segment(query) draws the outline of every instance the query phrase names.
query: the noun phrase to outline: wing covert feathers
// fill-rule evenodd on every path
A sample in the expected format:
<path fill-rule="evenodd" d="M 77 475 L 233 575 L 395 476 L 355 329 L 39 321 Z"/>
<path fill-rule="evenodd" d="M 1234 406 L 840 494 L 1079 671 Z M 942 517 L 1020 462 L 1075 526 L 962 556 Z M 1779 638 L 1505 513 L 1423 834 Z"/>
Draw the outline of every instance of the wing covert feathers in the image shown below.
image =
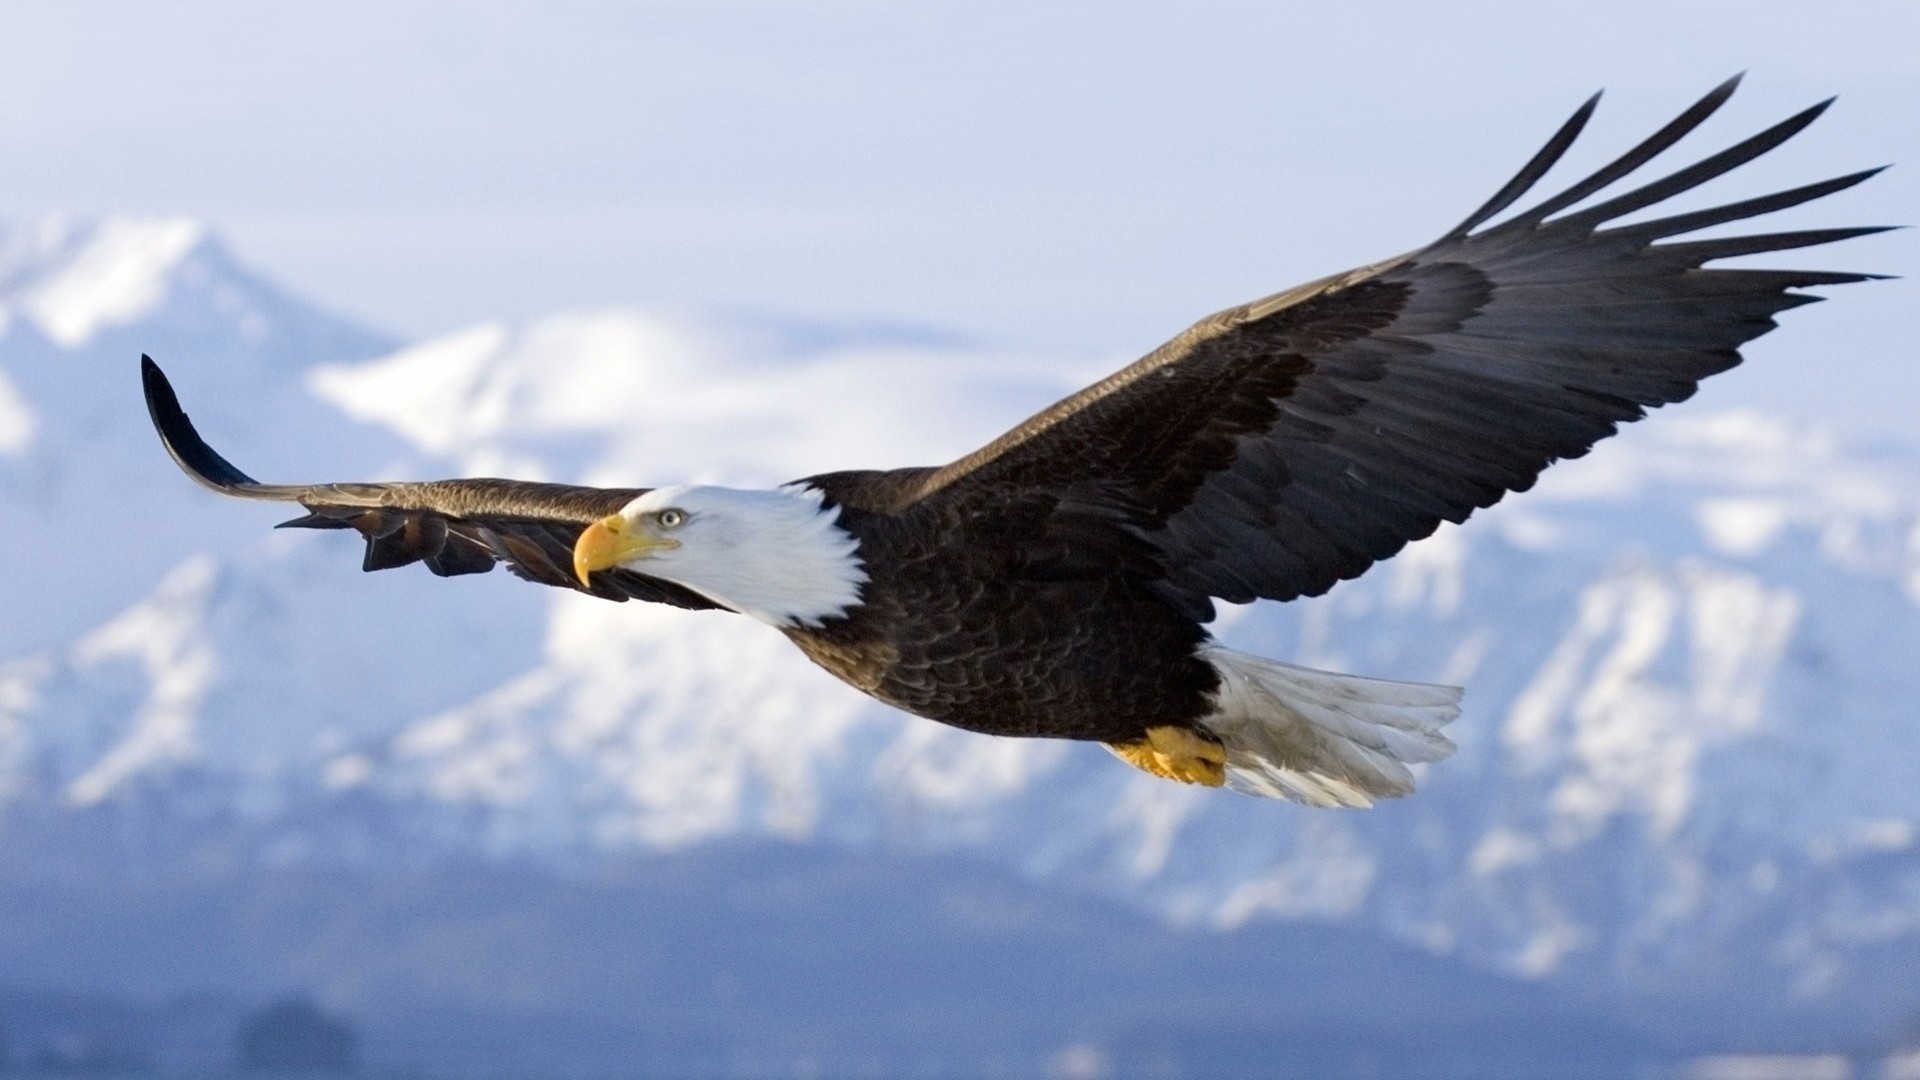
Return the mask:
<path fill-rule="evenodd" d="M 260 484 L 215 452 L 196 431 L 159 365 L 142 356 L 142 382 L 150 415 L 166 451 L 189 477 L 216 492 L 238 498 L 301 504 L 308 512 L 279 527 L 356 530 L 367 540 L 362 569 L 372 571 L 420 563 L 440 577 L 487 572 L 499 561 L 521 578 L 615 600 L 640 599 L 696 609 L 713 608 L 715 604 L 679 585 L 623 570 L 595 575 L 592 588 L 584 590 L 570 570 L 572 545 L 586 524 L 619 510 L 646 489 L 603 489 L 486 478 L 406 483 L 340 483 L 305 485 Z"/>
<path fill-rule="evenodd" d="M 1733 94 L 1738 78 L 1723 83 L 1635 147 L 1561 191 L 1504 218 L 1564 154 L 1592 115 L 1597 99 L 1587 101 L 1505 186 L 1457 227 L 1425 248 L 1210 316 L 1138 362 L 1045 410 L 980 450 L 929 475 L 919 499 L 967 505 L 1009 485 L 1046 488 L 1073 502 L 1120 509 L 1160 556 L 1164 595 L 1195 618 L 1210 618 L 1213 597 L 1234 602 L 1316 595 L 1438 528 L 1528 487 L 1551 462 L 1579 455 L 1650 408 L 1686 399 L 1702 379 L 1740 363 L 1739 346 L 1773 328 L 1776 314 L 1820 298 L 1793 290 L 1871 279 L 1862 273 L 1706 267 L 1713 260 L 1806 247 L 1881 232 L 1881 227 L 1823 228 L 1687 241 L 1675 237 L 1805 203 L 1853 187 L 1879 170 L 1867 170 L 1698 211 L 1618 225 L 1616 220 L 1698 187 L 1780 146 L 1828 108 L 1824 101 L 1700 161 L 1582 208 L 1581 204 L 1626 180 L 1705 122 Z"/>

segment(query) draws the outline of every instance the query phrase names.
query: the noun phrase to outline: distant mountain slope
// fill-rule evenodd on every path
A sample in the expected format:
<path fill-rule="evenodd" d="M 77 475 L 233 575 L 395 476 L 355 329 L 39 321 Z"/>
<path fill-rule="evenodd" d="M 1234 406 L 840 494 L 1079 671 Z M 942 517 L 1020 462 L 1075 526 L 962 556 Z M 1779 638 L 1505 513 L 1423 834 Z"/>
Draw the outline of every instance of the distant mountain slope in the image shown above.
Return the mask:
<path fill-rule="evenodd" d="M 115 219 L 88 222 L 57 219 L 0 227 L 0 521 L 0 563 L 13 569 L 0 587 L 0 606 L 33 615 L 0 619 L 0 658 L 70 640 L 143 593 L 187 550 L 226 552 L 255 545 L 257 537 L 238 542 L 194 507 L 156 454 L 135 386 L 142 351 L 204 372 L 224 389 L 198 407 L 203 420 L 287 449 L 312 444 L 323 429 L 334 447 L 346 446 L 339 462 L 365 468 L 397 454 L 396 441 L 363 429 L 343 438 L 339 419 L 313 404 L 300 383 L 303 370 L 314 363 L 370 358 L 392 349 L 391 339 L 311 308 L 240 268 L 204 227 L 191 221 Z M 277 448 L 262 466 L 288 461 Z"/>
<path fill-rule="evenodd" d="M 361 576 L 351 538 L 269 533 L 273 510 L 218 502 L 172 473 L 139 412 L 132 360 L 143 349 L 162 359 L 213 445 L 265 480 L 493 473 L 604 483 L 771 482 L 826 469 L 938 462 L 971 448 L 1113 363 L 1060 365 L 889 328 L 845 331 L 631 312 L 563 315 L 518 328 L 486 326 L 387 353 L 375 337 L 300 308 L 171 225 L 145 225 L 147 241 L 88 279 L 120 300 L 57 283 L 70 270 L 21 271 L 0 350 L 0 445 L 1 503 L 14 520 L 2 604 L 37 616 L 0 639 L 0 839 L 125 812 L 138 851 L 222 842 L 223 857 L 287 866 L 402 870 L 430 854 L 566 870 L 766 838 L 827 851 L 965 857 L 1060 895 L 1105 897 L 1198 933 L 1313 919 L 1568 990 L 1630 1023 L 1660 1026 L 1665 1001 L 1718 1001 L 1727 1022 L 1780 1011 L 1870 1034 L 1920 1012 L 1920 714 L 1920 447 L 1862 448 L 1756 416 L 1671 409 L 1461 528 L 1450 528 L 1322 600 L 1227 611 L 1219 631 L 1237 647 L 1327 668 L 1467 685 L 1457 756 L 1428 770 L 1415 798 L 1362 813 L 1315 812 L 1148 780 L 1092 747 L 989 739 L 898 716 L 816 671 L 774 633 L 740 618 L 599 603 L 493 576 L 441 582 L 418 568 Z M 111 880 L 127 866 L 76 867 Z"/>
<path fill-rule="evenodd" d="M 1020 882 L 971 860 L 901 854 L 851 853 L 764 842 L 708 845 L 674 855 L 614 860 L 557 881 L 510 864 L 445 861 L 375 871 L 312 866 L 160 868 L 79 894 L 66 882 L 0 854 L 0 905 L 62 906 L 88 914 L 29 943 L 0 939 L 0 971 L 17 972 L 22 959 L 59 952 L 69 985 L 218 985 L 226 1001 L 214 1017 L 178 1017 L 185 1002 L 159 999 L 140 1039 L 162 1063 L 199 1072 L 223 1068 L 243 1002 L 269 999 L 294 981 L 349 1005 L 372 1061 L 434 1062 L 433 1075 L 790 1075 L 808 1062 L 822 1075 L 1047 1075 L 1049 1059 L 1084 1059 L 1082 1075 L 1329 1076 L 1444 1057 L 1489 1057 L 1508 1065 L 1590 1056 L 1615 1061 L 1660 1057 L 1669 1045 L 1567 997 L 1347 928 L 1269 923 L 1228 932 L 1170 928 L 1135 910 Z M 45 998 L 13 993 L 0 975 L 0 1017 L 15 997 L 17 1041 L 37 1043 L 57 1024 L 27 1014 Z"/>

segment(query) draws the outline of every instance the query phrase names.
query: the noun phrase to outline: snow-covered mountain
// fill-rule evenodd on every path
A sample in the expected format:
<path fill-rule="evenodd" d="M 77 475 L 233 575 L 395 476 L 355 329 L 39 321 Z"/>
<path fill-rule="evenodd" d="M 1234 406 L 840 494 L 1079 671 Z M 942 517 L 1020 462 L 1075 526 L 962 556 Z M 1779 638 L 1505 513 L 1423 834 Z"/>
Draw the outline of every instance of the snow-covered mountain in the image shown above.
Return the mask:
<path fill-rule="evenodd" d="M 392 452 L 393 440 L 363 431 L 343 437 L 339 417 L 307 396 L 300 377 L 311 363 L 368 357 L 392 348 L 391 340 L 313 310 L 241 270 L 204 227 L 191 221 L 112 219 L 84 222 L 54 219 L 0 229 L 0 510 L 8 527 L 0 530 L 0 563 L 12 569 L 0 598 L 11 617 L 0 619 L 0 656 L 12 657 L 74 639 L 149 590 L 186 549 L 222 554 L 252 546 L 256 540 L 234 541 L 185 511 L 174 484 L 139 431 L 145 407 L 126 391 L 142 352 L 178 357 L 222 384 L 223 392 L 200 407 L 209 419 L 281 444 L 273 458 L 322 437 L 360 454 L 355 463 L 371 463 Z"/>
<path fill-rule="evenodd" d="M 362 576 L 351 536 L 272 533 L 273 510 L 215 500 L 172 472 L 141 415 L 133 361 L 148 351 L 166 366 L 204 434 L 241 467 L 267 480 L 375 479 L 480 473 L 595 483 L 770 482 L 830 469 L 928 463 L 956 456 L 1123 359 L 1061 363 L 890 327 L 823 328 L 642 311 L 559 315 L 524 327 L 484 326 L 403 348 L 300 305 L 237 267 L 191 222 L 114 221 L 14 229 L 0 246 L 0 559 L 0 835 L 121 810 L 226 837 L 263 866 L 407 867 L 430 853 L 568 870 L 761 838 L 834 852 L 967 858 L 1052 893 L 1109 900 L 1191 932 L 1222 933 L 1279 920 L 1321 921 L 1602 1001 L 1614 1015 L 1657 1024 L 1663 1001 L 1706 1000 L 1852 1018 L 1854 1032 L 1881 1030 L 1920 1010 L 1920 446 L 1862 446 L 1755 415 L 1712 413 L 1712 386 L 1506 502 L 1318 600 L 1228 610 L 1219 630 L 1235 647 L 1331 669 L 1466 685 L 1456 757 L 1427 769 L 1415 798 L 1363 812 L 1316 811 L 1150 780 L 1090 746 L 989 739 L 898 715 L 833 681 L 765 627 L 731 616 L 602 603 L 494 576 L 441 581 L 416 568 Z"/>

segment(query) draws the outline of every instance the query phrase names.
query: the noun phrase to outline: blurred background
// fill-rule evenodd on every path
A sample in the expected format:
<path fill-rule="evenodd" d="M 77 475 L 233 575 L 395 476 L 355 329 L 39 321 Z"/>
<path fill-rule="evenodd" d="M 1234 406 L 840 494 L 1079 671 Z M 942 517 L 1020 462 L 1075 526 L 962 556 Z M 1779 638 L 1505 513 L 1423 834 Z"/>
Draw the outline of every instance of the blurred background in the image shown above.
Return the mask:
<path fill-rule="evenodd" d="M 442 582 L 416 568 L 363 576 L 351 539 L 271 532 L 272 510 L 215 500 L 177 475 L 149 432 L 133 372 L 142 351 L 162 362 L 209 441 L 255 476 L 288 481 L 487 474 L 596 483 L 773 482 L 824 470 L 950 459 L 1216 309 L 1419 245 L 1478 206 L 1596 88 L 1602 109 L 1549 188 L 1611 158 L 1737 70 L 1747 84 L 1673 159 L 1699 158 L 1833 93 L 1840 103 L 1791 144 L 1684 200 L 1681 210 L 1901 161 L 1863 187 L 1768 220 L 1764 229 L 1912 222 L 1920 202 L 1920 9 L 1908 3 L 1617 3 L 1579 13 L 1529 4 L 705 3 L 0 6 L 0 945 L 0 1072 L 242 1073 L 291 1067 L 400 1076 L 1473 1076 L 1920 1077 L 1920 448 L 1911 281 L 1846 286 L 1746 350 L 1749 363 L 1515 498 L 1316 601 L 1229 610 L 1219 629 L 1237 647 L 1325 668 L 1467 685 L 1457 757 L 1429 771 L 1416 798 L 1361 813 L 1318 812 L 1150 781 L 1093 747 L 991 740 L 900 717 L 845 688 L 745 619 L 595 603 L 493 575 Z M 1899 232 L 1772 258 L 1789 264 L 1912 275 L 1915 240 Z"/>

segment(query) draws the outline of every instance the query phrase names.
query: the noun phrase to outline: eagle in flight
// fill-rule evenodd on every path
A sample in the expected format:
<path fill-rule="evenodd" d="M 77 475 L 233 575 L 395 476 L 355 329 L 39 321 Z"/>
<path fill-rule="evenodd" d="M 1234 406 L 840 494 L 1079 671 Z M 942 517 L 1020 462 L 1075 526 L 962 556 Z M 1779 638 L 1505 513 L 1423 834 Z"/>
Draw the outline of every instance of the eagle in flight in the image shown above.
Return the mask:
<path fill-rule="evenodd" d="M 1499 221 L 1573 143 L 1599 100 L 1587 100 L 1510 182 L 1451 231 L 1419 249 L 1213 314 L 1121 371 L 1047 408 L 979 450 L 943 466 L 826 473 L 762 491 L 706 486 L 607 489 L 484 478 L 398 483 L 259 484 L 214 452 L 194 429 L 159 367 L 143 356 L 145 399 L 166 450 L 195 481 L 231 497 L 302 504 L 307 513 L 285 525 L 360 532 L 368 571 L 419 563 L 442 577 L 488 571 L 499 562 L 524 579 L 599 597 L 739 612 L 777 628 L 821 667 L 889 706 L 978 733 L 1100 741 L 1129 764 L 1166 779 L 1327 806 L 1361 806 L 1414 789 L 1410 764 L 1442 760 L 1454 748 L 1441 729 L 1459 713 L 1460 689 L 1317 671 L 1229 650 L 1207 633 L 1216 603 L 1317 596 L 1435 531 L 1532 484 L 1551 462 L 1579 456 L 1651 407 L 1689 398 L 1701 380 L 1740 363 L 1739 346 L 1773 328 L 1777 313 L 1820 298 L 1792 290 L 1866 280 L 1873 274 L 1704 267 L 1715 260 L 1822 244 L 1882 230 L 1862 226 L 1671 240 L 1803 203 L 1860 184 L 1874 169 L 1706 209 L 1613 225 L 1751 161 L 1800 132 L 1827 107 L 1823 102 L 1699 162 L 1585 206 L 1694 130 L 1732 95 L 1735 78 L 1591 176 Z"/>

